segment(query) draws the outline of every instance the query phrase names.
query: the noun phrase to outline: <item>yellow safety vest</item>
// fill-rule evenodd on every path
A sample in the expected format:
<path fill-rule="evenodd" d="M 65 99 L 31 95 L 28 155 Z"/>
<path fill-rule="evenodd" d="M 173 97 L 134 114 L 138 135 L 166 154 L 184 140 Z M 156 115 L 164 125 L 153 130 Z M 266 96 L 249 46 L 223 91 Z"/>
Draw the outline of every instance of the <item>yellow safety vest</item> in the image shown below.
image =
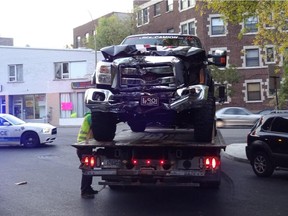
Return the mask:
<path fill-rule="evenodd" d="M 77 139 L 77 142 L 81 142 L 86 140 L 87 137 L 90 130 L 91 124 L 91 114 L 87 114 L 84 118 L 83 122 L 79 131 Z"/>

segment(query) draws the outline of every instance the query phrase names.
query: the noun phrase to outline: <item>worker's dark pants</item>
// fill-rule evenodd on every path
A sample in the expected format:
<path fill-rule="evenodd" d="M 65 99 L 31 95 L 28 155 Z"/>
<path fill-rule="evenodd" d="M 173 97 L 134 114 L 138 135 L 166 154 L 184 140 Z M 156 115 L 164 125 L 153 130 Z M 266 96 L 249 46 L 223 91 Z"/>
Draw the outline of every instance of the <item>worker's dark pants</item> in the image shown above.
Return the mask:
<path fill-rule="evenodd" d="M 81 193 L 83 193 L 91 191 L 92 189 L 91 184 L 92 186 L 92 180 L 93 176 L 89 176 L 85 175 L 82 174 L 81 185 Z M 77 154 L 79 158 L 79 159 L 81 163 L 82 155 L 86 155 L 86 154 L 88 155 L 92 153 L 92 152 L 91 148 L 90 150 L 84 149 L 77 149 Z"/>

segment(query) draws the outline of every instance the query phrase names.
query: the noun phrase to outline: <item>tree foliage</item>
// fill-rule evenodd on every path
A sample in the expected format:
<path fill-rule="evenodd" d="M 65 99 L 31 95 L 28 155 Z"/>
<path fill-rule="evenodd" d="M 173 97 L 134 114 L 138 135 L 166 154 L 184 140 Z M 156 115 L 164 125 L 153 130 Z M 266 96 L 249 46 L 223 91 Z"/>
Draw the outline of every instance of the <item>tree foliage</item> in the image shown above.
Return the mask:
<path fill-rule="evenodd" d="M 97 50 L 99 50 L 104 47 L 107 46 L 120 44 L 125 37 L 129 35 L 137 33 L 136 32 L 136 27 L 134 15 L 131 15 L 127 17 L 121 17 L 114 15 L 107 17 L 103 17 L 99 19 L 98 24 L 96 30 L 96 44 L 95 43 L 95 37 L 90 37 L 88 42 L 87 43 L 87 47 L 94 49 L 95 49 L 95 44 Z"/>
<path fill-rule="evenodd" d="M 209 9 L 222 15 L 225 22 L 228 22 L 232 24 L 238 24 L 243 23 L 244 20 L 250 17 L 258 17 L 258 31 L 254 39 L 253 43 L 261 48 L 263 48 L 268 45 L 273 45 L 275 53 L 275 63 L 279 73 L 282 62 L 281 60 L 285 51 L 288 47 L 288 1 L 280 0 L 259 0 L 255 1 L 247 0 L 236 1 L 222 0 L 203 0 L 203 3 L 200 8 L 202 13 L 203 13 Z M 287 92 L 288 86 L 288 81 L 284 81 L 280 88 L 287 89 L 285 90 L 280 89 L 280 100 L 287 100 L 288 96 L 285 92 Z M 246 31 L 244 27 L 239 34 L 240 39 Z M 288 78 L 288 72 L 286 66 L 284 72 L 284 77 Z"/>
<path fill-rule="evenodd" d="M 240 76 L 235 66 L 234 65 L 230 65 L 229 67 L 222 69 L 218 68 L 217 66 L 211 65 L 210 64 L 211 73 L 216 84 L 217 85 L 227 86 L 226 87 L 226 92 L 228 96 L 232 96 L 233 94 L 234 93 L 232 88 L 231 87 L 232 84 L 237 83 L 238 83 L 241 77 Z"/>

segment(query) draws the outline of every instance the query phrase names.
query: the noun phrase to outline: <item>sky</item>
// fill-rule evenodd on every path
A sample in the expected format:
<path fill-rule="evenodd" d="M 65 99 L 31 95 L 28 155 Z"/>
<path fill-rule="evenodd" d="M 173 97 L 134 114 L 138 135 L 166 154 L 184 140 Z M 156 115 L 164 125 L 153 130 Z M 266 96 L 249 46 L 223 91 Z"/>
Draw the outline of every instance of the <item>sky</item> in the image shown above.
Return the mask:
<path fill-rule="evenodd" d="M 63 48 L 67 45 L 73 44 L 73 28 L 80 26 L 94 19 L 96 19 L 111 12 L 132 12 L 133 8 L 133 0 L 3 0 L 0 5 L 0 37 L 14 38 L 14 46 L 21 47 L 29 46 L 39 48 Z"/>

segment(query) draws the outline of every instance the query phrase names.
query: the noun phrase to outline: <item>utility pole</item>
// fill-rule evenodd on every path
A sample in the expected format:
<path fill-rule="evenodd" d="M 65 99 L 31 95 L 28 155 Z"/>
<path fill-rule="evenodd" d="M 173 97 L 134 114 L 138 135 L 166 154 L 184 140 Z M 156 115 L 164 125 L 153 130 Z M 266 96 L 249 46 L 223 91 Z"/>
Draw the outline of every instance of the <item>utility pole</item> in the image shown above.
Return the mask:
<path fill-rule="evenodd" d="M 96 20 L 94 20 L 92 15 L 90 11 L 88 9 L 88 12 L 90 16 L 92 23 L 93 21 L 94 29 L 94 36 L 93 34 L 94 39 L 94 43 L 95 57 L 95 68 L 96 70 L 97 60 L 97 48 L 96 35 L 97 33 L 96 28 L 97 24 L 96 26 Z"/>

